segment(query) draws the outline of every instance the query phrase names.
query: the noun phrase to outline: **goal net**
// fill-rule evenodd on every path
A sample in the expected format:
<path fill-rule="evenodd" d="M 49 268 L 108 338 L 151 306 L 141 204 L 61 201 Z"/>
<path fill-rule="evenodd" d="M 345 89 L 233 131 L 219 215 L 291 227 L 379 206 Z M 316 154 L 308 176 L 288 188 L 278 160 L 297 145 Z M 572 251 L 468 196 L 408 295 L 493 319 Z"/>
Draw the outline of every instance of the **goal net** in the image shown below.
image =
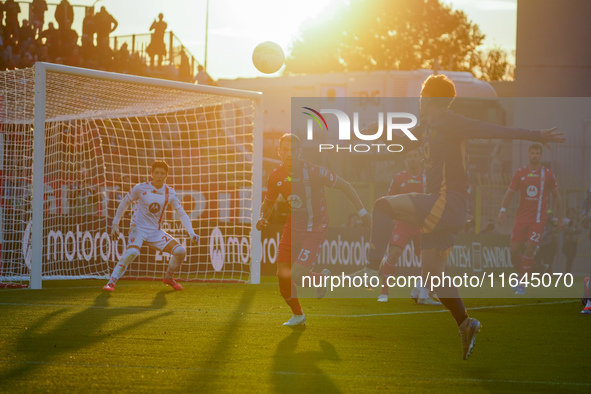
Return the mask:
<path fill-rule="evenodd" d="M 126 249 L 127 236 L 132 210 L 128 210 L 120 223 L 121 235 L 116 240 L 110 237 L 111 223 L 120 201 L 135 184 L 148 181 L 153 160 L 165 160 L 170 166 L 167 184 L 175 189 L 182 205 L 201 239 L 199 245 L 192 247 L 176 213 L 169 206 L 161 227 L 187 248 L 187 257 L 178 274 L 179 279 L 190 281 L 248 281 L 259 283 L 258 259 L 251 256 L 251 245 L 260 242 L 258 232 L 252 232 L 254 211 L 260 206 L 262 147 L 257 139 L 260 135 L 260 95 L 256 93 L 129 76 L 48 64 L 39 63 L 32 69 L 0 72 L 0 189 L 2 201 L 0 215 L 0 283 L 30 283 L 34 289 L 41 286 L 42 279 L 107 278 Z M 146 279 L 162 279 L 170 255 L 143 247 L 140 255 L 127 269 L 125 278 Z"/>

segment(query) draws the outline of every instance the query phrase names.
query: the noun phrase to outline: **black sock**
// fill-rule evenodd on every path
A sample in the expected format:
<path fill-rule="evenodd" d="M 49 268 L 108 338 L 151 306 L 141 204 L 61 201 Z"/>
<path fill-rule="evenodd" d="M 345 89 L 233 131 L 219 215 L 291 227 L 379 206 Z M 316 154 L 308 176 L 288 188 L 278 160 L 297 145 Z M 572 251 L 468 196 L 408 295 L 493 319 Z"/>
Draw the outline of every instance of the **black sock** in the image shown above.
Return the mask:
<path fill-rule="evenodd" d="M 467 317 L 468 319 L 468 315 L 458 290 L 455 286 L 448 287 L 444 286 L 436 290 L 437 295 L 444 306 L 449 310 L 456 321 L 457 325 L 460 326 Z"/>
<path fill-rule="evenodd" d="M 372 228 L 370 246 L 368 257 L 368 267 L 378 271 L 391 237 L 394 225 L 393 218 L 393 212 L 388 202 L 384 198 L 380 198 L 375 202 L 372 217 Z"/>

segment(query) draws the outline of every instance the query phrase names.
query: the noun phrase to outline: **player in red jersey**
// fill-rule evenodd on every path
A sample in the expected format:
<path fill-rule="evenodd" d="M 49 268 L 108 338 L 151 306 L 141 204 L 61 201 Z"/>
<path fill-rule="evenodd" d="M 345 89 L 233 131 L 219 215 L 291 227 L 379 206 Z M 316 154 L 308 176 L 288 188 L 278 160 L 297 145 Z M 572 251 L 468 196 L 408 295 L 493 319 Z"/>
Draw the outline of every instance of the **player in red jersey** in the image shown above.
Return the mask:
<path fill-rule="evenodd" d="M 541 165 L 542 145 L 535 143 L 530 146 L 528 151 L 529 165 L 521 168 L 516 171 L 509 187 L 503 199 L 497 220 L 500 225 L 504 222 L 507 209 L 515 192 L 520 191 L 520 201 L 515 223 L 512 232 L 510 242 L 510 249 L 511 257 L 515 267 L 519 270 L 522 278 L 526 275 L 531 275 L 534 265 L 534 256 L 546 223 L 548 197 L 551 192 L 554 198 L 555 210 L 558 214 L 558 225 L 560 229 L 563 225 L 562 204 L 557 182 L 552 171 Z M 516 294 L 525 294 L 525 287 L 520 283 L 514 290 Z M 522 256 L 522 248 L 525 243 L 525 247 Z"/>
<path fill-rule="evenodd" d="M 327 169 L 300 159 L 301 149 L 299 138 L 291 133 L 281 137 L 278 153 L 282 162 L 269 176 L 266 196 L 261 206 L 261 212 L 255 228 L 259 231 L 266 227 L 276 199 L 281 194 L 291 207 L 278 248 L 277 271 L 280 293 L 293 312 L 292 318 L 283 324 L 287 326 L 303 325 L 307 322 L 298 300 L 296 285 L 301 285 L 304 276 L 324 277 L 331 274 L 326 269 L 319 273 L 311 272 L 327 235 L 329 221 L 324 187 L 334 188 L 343 192 L 354 205 L 365 225 L 371 226 L 371 217 L 365 209 L 358 195 L 350 184 Z M 315 287 L 317 298 L 323 298 L 326 292 L 326 286 Z"/>
<path fill-rule="evenodd" d="M 420 257 L 420 248 L 421 228 L 400 221 L 395 224 L 388 250 L 387 258 L 384 262 L 382 268 L 382 273 L 383 277 L 381 294 L 378 298 L 378 302 L 387 302 L 389 293 L 389 288 L 387 284 L 388 277 L 394 276 L 395 266 L 401 255 L 405 246 L 412 241 L 414 247 L 415 255 Z M 395 175 L 386 194 L 392 196 L 396 195 L 412 193 L 424 193 L 426 185 L 425 175 L 421 166 L 421 156 L 418 149 L 407 150 L 404 157 L 405 159 L 406 169 Z M 438 301 L 432 300 L 429 296 L 429 289 L 418 284 L 413 290 L 411 296 L 418 304 L 431 305 L 441 305 Z"/>

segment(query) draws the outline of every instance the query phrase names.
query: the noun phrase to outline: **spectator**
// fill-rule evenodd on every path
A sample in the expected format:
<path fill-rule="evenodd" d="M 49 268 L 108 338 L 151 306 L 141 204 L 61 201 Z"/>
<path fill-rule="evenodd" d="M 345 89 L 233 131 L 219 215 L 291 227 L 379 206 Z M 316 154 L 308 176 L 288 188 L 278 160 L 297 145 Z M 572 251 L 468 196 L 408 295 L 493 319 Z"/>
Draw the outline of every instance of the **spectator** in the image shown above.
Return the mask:
<path fill-rule="evenodd" d="M 572 273 L 572 265 L 577 254 L 578 236 L 583 230 L 581 225 L 577 219 L 575 209 L 571 207 L 567 211 L 565 219 L 565 225 L 563 229 L 563 243 L 562 250 L 566 260 L 564 273 Z"/>
<path fill-rule="evenodd" d="M 154 20 L 150 28 L 150 31 L 155 30 L 151 37 L 151 41 L 146 50 L 150 58 L 150 67 L 154 69 L 154 60 L 155 56 L 158 56 L 158 69 L 161 69 L 161 65 L 166 54 L 166 49 L 164 41 L 164 37 L 167 26 L 167 23 L 163 21 L 163 15 L 161 12 L 158 16 L 158 21 Z"/>
<path fill-rule="evenodd" d="M 21 57 L 21 66 L 24 68 L 28 67 L 32 67 L 37 60 L 38 60 L 37 53 L 37 49 L 34 43 L 31 43 Z"/>
<path fill-rule="evenodd" d="M 125 41 L 115 55 L 115 61 L 118 67 L 119 71 L 125 73 L 129 72 L 129 56 L 128 45 Z"/>
<path fill-rule="evenodd" d="M 82 30 L 82 37 L 81 41 L 82 47 L 82 52 L 86 57 L 90 57 L 93 51 L 94 47 L 94 38 L 96 31 L 96 24 L 94 12 L 94 7 L 86 7 L 85 12 L 85 17 L 83 21 Z"/>
<path fill-rule="evenodd" d="M 183 82 L 191 82 L 191 68 L 189 63 L 189 59 L 185 52 L 184 48 L 182 48 L 180 54 L 180 63 L 178 73 L 179 71 L 179 80 Z"/>
<path fill-rule="evenodd" d="M 48 29 L 42 32 L 41 35 L 42 38 L 45 38 L 45 44 L 48 48 L 48 51 L 50 58 L 54 59 L 58 57 L 60 52 L 60 35 L 59 30 L 55 29 L 54 25 L 51 21 L 48 25 Z"/>
<path fill-rule="evenodd" d="M 495 229 L 495 225 L 494 221 L 489 221 L 489 222 L 486 227 L 482 230 L 481 229 L 480 234 L 494 234 L 496 233 Z"/>
<path fill-rule="evenodd" d="M 109 35 L 118 27 L 118 23 L 112 15 L 107 12 L 106 8 L 102 6 L 99 12 L 95 16 L 94 18 L 97 37 L 97 47 L 103 52 L 105 48 L 109 48 Z"/>
<path fill-rule="evenodd" d="M 51 59 L 49 55 L 49 49 L 47 45 L 42 45 L 40 51 L 40 53 L 38 57 L 38 60 L 42 62 L 51 62 Z"/>
<path fill-rule="evenodd" d="M 198 84 L 207 85 L 217 85 L 215 82 L 209 75 L 205 70 L 202 65 L 198 65 L 198 72 L 195 77 L 194 79 L 194 83 Z"/>
<path fill-rule="evenodd" d="M 540 239 L 539 249 L 535 255 L 535 263 L 538 267 L 538 272 L 542 273 L 551 273 L 555 257 L 557 252 L 558 238 L 558 219 L 554 215 L 552 210 L 548 210 L 546 225 L 543 233 Z"/>
<path fill-rule="evenodd" d="M 12 0 L 7 0 L 4 5 L 4 9 L 6 14 L 5 28 L 5 32 L 6 36 L 4 37 L 8 37 L 11 35 L 18 36 L 19 24 L 18 19 L 18 15 L 21 11 L 19 4 Z"/>
<path fill-rule="evenodd" d="M 73 29 L 67 31 L 61 30 L 60 56 L 65 59 L 70 58 L 74 52 L 74 51 L 78 49 L 77 43 L 78 39 L 78 33 Z"/>
<path fill-rule="evenodd" d="M 34 31 L 35 37 L 38 37 L 41 33 L 43 29 L 44 23 L 44 17 L 45 13 L 48 9 L 47 2 L 44 0 L 33 0 L 30 6 L 30 22 L 33 27 Z"/>
<path fill-rule="evenodd" d="M 57 21 L 59 30 L 64 30 L 66 31 L 71 30 L 74 14 L 72 5 L 66 0 L 62 0 L 57 6 L 54 16 L 56 21 Z"/>
<path fill-rule="evenodd" d="M 34 28 L 30 25 L 28 20 L 24 19 L 21 26 L 19 30 L 18 38 L 19 42 L 19 46 L 23 49 L 27 49 L 30 44 L 34 43 L 35 39 L 35 32 Z"/>

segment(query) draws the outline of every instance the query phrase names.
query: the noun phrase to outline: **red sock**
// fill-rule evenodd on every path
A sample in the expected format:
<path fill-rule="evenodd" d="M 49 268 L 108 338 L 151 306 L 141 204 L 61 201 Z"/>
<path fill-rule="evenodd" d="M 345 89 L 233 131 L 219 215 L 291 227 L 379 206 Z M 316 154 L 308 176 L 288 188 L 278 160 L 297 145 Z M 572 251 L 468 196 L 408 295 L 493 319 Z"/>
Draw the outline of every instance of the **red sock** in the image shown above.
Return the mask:
<path fill-rule="evenodd" d="M 523 256 L 521 253 L 517 253 L 515 254 L 511 254 L 512 263 L 514 268 L 517 272 L 521 272 L 523 265 Z"/>
<path fill-rule="evenodd" d="M 534 256 L 529 257 L 524 255 L 522 259 L 522 263 L 521 276 L 522 278 L 527 274 L 529 280 L 535 263 L 534 258 Z"/>
<path fill-rule="evenodd" d="M 395 264 L 391 264 L 388 260 L 385 260 L 383 265 L 382 272 L 384 276 L 394 276 L 395 270 Z"/>
<path fill-rule="evenodd" d="M 297 289 L 291 280 L 291 277 L 279 276 L 278 279 L 280 292 L 282 296 L 287 304 L 291 309 L 294 314 L 299 315 L 303 314 L 299 301 L 297 297 Z"/>
<path fill-rule="evenodd" d="M 382 282 L 383 286 L 380 294 L 384 294 L 388 295 L 389 293 L 389 289 L 387 285 L 387 281 L 388 277 L 393 276 L 394 276 L 395 270 L 395 265 L 390 263 L 386 258 L 382 267 L 382 271 L 383 275 Z"/>
<path fill-rule="evenodd" d="M 382 279 L 382 285 L 381 294 L 389 295 L 389 288 L 387 284 L 387 280 L 389 276 L 383 276 Z"/>

